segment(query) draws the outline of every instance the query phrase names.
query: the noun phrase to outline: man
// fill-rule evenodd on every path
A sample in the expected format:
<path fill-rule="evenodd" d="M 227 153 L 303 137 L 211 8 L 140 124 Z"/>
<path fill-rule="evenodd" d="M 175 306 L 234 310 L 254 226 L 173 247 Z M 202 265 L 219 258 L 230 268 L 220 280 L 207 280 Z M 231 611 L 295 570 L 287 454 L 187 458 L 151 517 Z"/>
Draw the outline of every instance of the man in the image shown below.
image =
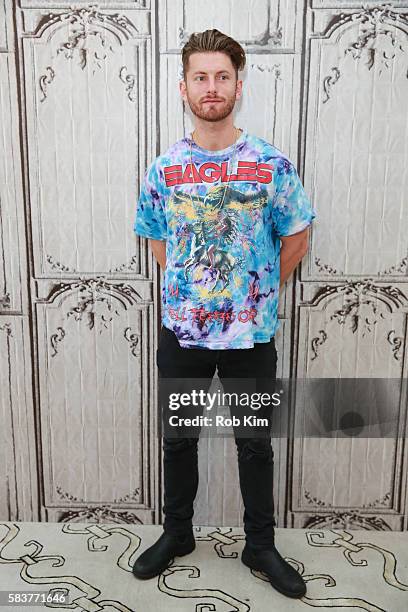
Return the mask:
<path fill-rule="evenodd" d="M 255 381 L 256 390 L 274 391 L 277 358 L 274 337 L 279 325 L 277 316 L 279 289 L 303 258 L 308 249 L 308 228 L 315 215 L 293 164 L 273 145 L 234 126 L 233 111 L 235 103 L 242 95 L 242 82 L 237 73 L 245 67 L 245 51 L 235 40 L 214 29 L 193 34 L 182 50 L 183 78 L 180 83 L 181 96 L 193 112 L 195 129 L 191 135 L 180 140 L 153 161 L 146 173 L 138 204 L 134 229 L 137 234 L 148 238 L 154 254 L 165 273 L 162 295 L 162 326 L 157 354 L 159 382 L 171 378 L 176 384 L 182 378 L 200 380 L 202 388 L 208 389 L 216 368 L 224 387 L 230 390 L 243 381 Z M 291 597 L 302 597 L 307 590 L 303 579 L 278 553 L 274 538 L 273 461 L 270 434 L 271 406 L 261 409 L 266 420 L 250 432 L 242 433 L 243 428 L 234 428 L 238 458 L 240 486 L 245 508 L 244 523 L 246 542 L 241 559 L 248 567 L 265 572 L 274 588 Z M 198 436 L 172 434 L 165 418 L 164 453 L 164 530 L 159 539 L 136 560 L 133 571 L 138 578 L 154 577 L 169 566 L 174 557 L 189 554 L 195 547 L 192 526 L 193 506 L 198 484 L 197 450 Z M 231 412 L 238 415 L 238 409 L 230 405 Z"/>

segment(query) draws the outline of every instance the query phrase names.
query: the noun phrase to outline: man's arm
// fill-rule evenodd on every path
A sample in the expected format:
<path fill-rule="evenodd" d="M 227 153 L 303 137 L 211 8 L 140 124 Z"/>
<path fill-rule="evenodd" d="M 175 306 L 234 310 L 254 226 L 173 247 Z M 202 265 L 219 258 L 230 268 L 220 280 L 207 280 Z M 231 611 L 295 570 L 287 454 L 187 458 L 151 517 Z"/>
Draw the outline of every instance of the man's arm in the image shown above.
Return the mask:
<path fill-rule="evenodd" d="M 308 251 L 309 231 L 309 227 L 307 227 L 303 230 L 295 234 L 288 236 L 280 236 L 281 243 L 280 258 L 280 286 L 282 286 L 292 273 L 302 259 Z"/>
<path fill-rule="evenodd" d="M 153 253 L 160 266 L 164 272 L 166 265 L 166 241 L 161 240 L 149 239 L 149 242 Z"/>

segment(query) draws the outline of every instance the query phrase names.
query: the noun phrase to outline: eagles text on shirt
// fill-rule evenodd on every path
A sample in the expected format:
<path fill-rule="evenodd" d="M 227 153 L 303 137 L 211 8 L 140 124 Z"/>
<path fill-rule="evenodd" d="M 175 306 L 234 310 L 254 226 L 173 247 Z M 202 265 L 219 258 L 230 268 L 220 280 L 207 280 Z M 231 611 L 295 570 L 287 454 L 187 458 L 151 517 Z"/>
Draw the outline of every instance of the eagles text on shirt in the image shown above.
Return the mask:
<path fill-rule="evenodd" d="M 220 165 L 213 162 L 206 162 L 197 167 L 194 163 L 187 164 L 184 169 L 181 164 L 164 167 L 164 171 L 166 186 L 171 186 L 189 183 L 213 183 L 221 179 L 222 182 L 241 181 L 257 181 L 261 183 L 270 183 L 272 179 L 273 164 L 265 164 L 248 161 L 238 161 L 238 166 L 236 174 L 228 174 L 228 162 L 222 162 Z"/>

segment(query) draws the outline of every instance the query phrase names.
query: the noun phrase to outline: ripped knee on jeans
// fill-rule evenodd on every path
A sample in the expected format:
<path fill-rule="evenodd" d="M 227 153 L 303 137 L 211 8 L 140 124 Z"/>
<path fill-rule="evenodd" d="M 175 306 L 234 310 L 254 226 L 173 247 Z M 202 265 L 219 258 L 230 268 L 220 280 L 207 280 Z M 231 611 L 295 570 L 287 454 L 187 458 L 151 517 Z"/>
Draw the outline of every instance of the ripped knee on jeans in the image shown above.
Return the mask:
<path fill-rule="evenodd" d="M 252 438 L 248 439 L 240 439 L 236 441 L 239 460 L 243 461 L 256 460 L 269 463 L 273 462 L 274 455 L 270 438 Z"/>

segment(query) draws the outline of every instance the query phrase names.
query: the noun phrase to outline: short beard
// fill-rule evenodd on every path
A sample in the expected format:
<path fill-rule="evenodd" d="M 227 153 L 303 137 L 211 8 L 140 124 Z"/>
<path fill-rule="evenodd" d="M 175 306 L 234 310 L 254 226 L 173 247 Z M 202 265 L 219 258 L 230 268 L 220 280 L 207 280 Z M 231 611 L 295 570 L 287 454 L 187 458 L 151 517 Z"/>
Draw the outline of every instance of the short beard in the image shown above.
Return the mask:
<path fill-rule="evenodd" d="M 231 114 L 234 108 L 236 100 L 235 98 L 235 94 L 226 100 L 226 102 L 222 108 L 218 109 L 203 111 L 201 105 L 193 103 L 190 99 L 187 92 L 187 99 L 192 113 L 197 117 L 203 120 L 210 122 L 217 122 L 221 121 L 227 117 Z"/>

